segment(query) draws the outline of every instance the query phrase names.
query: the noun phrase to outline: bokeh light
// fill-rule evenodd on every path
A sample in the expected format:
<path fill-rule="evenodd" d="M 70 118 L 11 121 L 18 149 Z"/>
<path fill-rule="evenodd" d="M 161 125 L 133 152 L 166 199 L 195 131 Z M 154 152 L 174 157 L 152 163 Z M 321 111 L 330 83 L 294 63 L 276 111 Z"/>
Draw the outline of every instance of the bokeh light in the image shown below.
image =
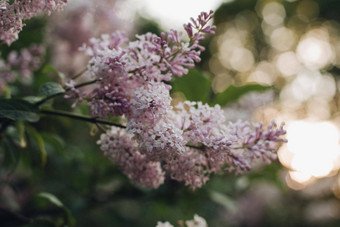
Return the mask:
<path fill-rule="evenodd" d="M 309 183 L 312 178 L 319 178 L 327 176 L 339 168 L 340 153 L 339 136 L 339 131 L 331 122 L 319 122 L 297 121 L 293 121 L 287 127 L 287 135 L 288 143 L 279 150 L 279 160 L 288 168 L 292 170 L 289 173 L 291 179 L 301 184 Z"/>
<path fill-rule="evenodd" d="M 331 46 L 327 40 L 327 34 L 322 34 L 325 33 L 321 30 L 315 30 L 308 32 L 305 36 L 299 43 L 297 47 L 297 54 L 299 59 L 303 63 L 308 67 L 318 69 L 325 67 L 332 62 L 334 58 L 334 54 Z M 313 36 L 317 34 L 320 38 Z M 326 36 L 324 40 L 320 37 Z"/>

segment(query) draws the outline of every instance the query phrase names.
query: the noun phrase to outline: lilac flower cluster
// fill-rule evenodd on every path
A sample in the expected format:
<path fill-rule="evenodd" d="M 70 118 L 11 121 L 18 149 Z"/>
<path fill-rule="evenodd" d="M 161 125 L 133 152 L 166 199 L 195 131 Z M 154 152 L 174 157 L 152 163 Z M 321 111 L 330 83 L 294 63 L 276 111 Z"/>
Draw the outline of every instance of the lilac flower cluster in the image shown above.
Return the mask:
<path fill-rule="evenodd" d="M 1 0 L 0 11 L 0 40 L 1 40 L 9 45 L 13 42 L 18 39 L 18 35 L 24 25 L 23 20 L 29 19 L 41 13 L 45 13 L 49 14 L 53 11 L 58 10 L 62 10 L 68 0 L 16 0 L 12 1 L 6 0 Z"/>
<path fill-rule="evenodd" d="M 4 59 L 0 59 L 0 75 L 2 75 L 0 79 L 0 94 L 3 88 L 8 83 L 14 82 L 19 76 L 24 79 L 28 79 L 32 76 L 32 72 L 40 67 L 42 61 L 42 57 L 45 52 L 45 47 L 38 45 L 31 45 L 30 47 L 26 48 L 20 50 L 20 52 L 15 51 L 11 51 L 8 55 L 6 60 Z"/>
<path fill-rule="evenodd" d="M 140 153 L 137 148 L 136 142 L 132 140 L 131 136 L 122 129 L 113 128 L 104 134 L 102 134 L 99 143 L 101 148 L 110 159 L 122 169 L 124 174 L 130 179 L 135 182 L 150 188 L 156 188 L 163 183 L 164 179 L 164 174 L 162 170 L 159 162 L 154 162 L 149 160 L 145 155 Z"/>
<path fill-rule="evenodd" d="M 89 45 L 82 48 L 91 58 L 88 65 L 88 70 L 97 82 L 97 87 L 88 94 L 81 98 L 89 100 L 90 113 L 95 117 L 121 116 L 127 120 L 125 132 L 121 130 L 111 129 L 102 135 L 98 142 L 102 150 L 116 164 L 121 167 L 123 171 L 131 180 L 144 186 L 156 188 L 163 183 L 165 175 L 169 175 L 173 180 L 182 181 L 193 189 L 201 187 L 209 178 L 209 174 L 227 170 L 241 171 L 250 169 L 252 160 L 261 158 L 267 161 L 275 157 L 276 145 L 285 140 L 280 137 L 285 134 L 282 126 L 278 128 L 274 123 L 266 129 L 261 125 L 252 125 L 246 122 L 242 122 L 226 125 L 223 112 L 218 104 L 214 108 L 200 102 L 184 102 L 175 107 L 171 106 L 170 86 L 164 82 L 171 80 L 173 76 L 182 76 L 200 60 L 200 52 L 204 49 L 198 42 L 204 38 L 204 34 L 213 34 L 215 27 L 207 24 L 214 14 L 202 12 L 196 20 L 191 19 L 191 23 L 184 25 L 185 30 L 189 38 L 187 42 L 183 41 L 181 32 L 172 30 L 159 36 L 149 33 L 142 35 L 138 35 L 135 41 L 130 42 L 122 32 L 117 32 L 110 35 L 104 35 L 99 39 L 91 39 Z M 76 92 L 75 96 L 79 96 L 80 92 Z"/>

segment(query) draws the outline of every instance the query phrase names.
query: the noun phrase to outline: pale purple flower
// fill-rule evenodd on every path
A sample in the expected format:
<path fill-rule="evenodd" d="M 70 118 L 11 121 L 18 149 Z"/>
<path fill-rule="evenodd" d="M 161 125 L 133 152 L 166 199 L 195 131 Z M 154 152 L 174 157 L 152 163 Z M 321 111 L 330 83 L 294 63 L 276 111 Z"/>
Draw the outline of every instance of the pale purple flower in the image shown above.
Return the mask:
<path fill-rule="evenodd" d="M 164 167 L 169 173 L 171 178 L 178 181 L 182 181 L 188 186 L 194 189 L 202 187 L 209 179 L 208 164 L 206 157 L 203 152 L 199 150 L 188 148 L 186 148 L 185 152 L 181 153 L 174 153 L 170 154 L 166 163 Z"/>
<path fill-rule="evenodd" d="M 70 91 L 66 94 L 64 96 L 65 99 L 73 99 L 74 101 L 72 105 L 72 108 L 75 108 L 78 103 L 82 102 L 85 96 L 86 95 L 74 86 L 76 85 L 74 80 L 71 80 L 65 83 L 66 90 Z"/>
<path fill-rule="evenodd" d="M 139 87 L 136 91 L 133 92 L 130 103 L 131 103 L 131 110 L 129 114 L 128 113 L 128 118 L 143 122 L 150 124 L 155 123 L 166 116 L 168 112 L 172 109 L 171 102 L 171 98 L 169 92 L 169 86 L 161 82 L 149 81 L 151 82 L 146 82 L 143 86 Z"/>
<path fill-rule="evenodd" d="M 39 14 L 43 13 L 47 13 L 48 15 L 53 11 L 58 10 L 62 10 L 66 4 L 68 0 L 15 0 L 13 1 L 5 0 L 5 3 L 2 2 L 0 10 L 0 40 L 1 40 L 9 45 L 14 41 L 18 39 L 18 35 L 24 25 L 22 21 L 29 19 Z"/>
<path fill-rule="evenodd" d="M 0 70 L 1 78 L 1 87 L 7 86 L 5 84 L 11 83 L 18 79 L 30 79 L 32 76 L 34 71 L 38 69 L 41 65 L 43 56 L 45 52 L 45 47 L 38 45 L 31 45 L 30 47 L 22 49 L 18 52 L 19 51 L 11 51 L 8 55 L 6 59 L 0 59 Z M 0 89 L 0 93 L 1 91 L 3 89 Z"/>
<path fill-rule="evenodd" d="M 153 125 L 139 121 L 131 120 L 128 122 L 127 129 L 129 132 L 134 134 L 134 139 L 138 142 L 140 151 L 148 156 L 151 160 L 158 160 L 167 161 L 170 156 L 176 153 L 176 154 L 183 153 L 185 149 L 185 142 L 182 136 L 182 131 L 173 125 L 171 121 L 168 122 L 165 120 L 160 121 Z"/>
<path fill-rule="evenodd" d="M 226 128 L 225 133 L 229 134 L 230 138 L 230 146 L 231 152 L 236 158 L 241 159 L 245 166 L 240 166 L 240 169 L 251 169 L 251 162 L 256 159 L 261 159 L 267 163 L 271 163 L 271 160 L 278 158 L 276 153 L 279 144 L 287 140 L 281 137 L 287 132 L 283 129 L 284 123 L 279 128 L 274 121 L 265 128 L 262 123 L 253 124 L 246 122 L 239 121 L 234 123 L 229 123 Z"/>
<path fill-rule="evenodd" d="M 220 128 L 224 122 L 224 115 L 219 105 L 215 105 L 214 107 L 210 107 L 208 104 L 204 104 L 201 102 L 191 102 L 187 101 L 176 106 L 177 113 L 182 117 L 181 127 L 184 132 L 184 136 L 187 140 L 193 144 L 200 144 L 198 143 L 206 144 L 210 141 L 209 137 L 216 136 L 220 134 Z"/>
<path fill-rule="evenodd" d="M 112 161 L 114 163 L 120 167 L 125 175 L 130 179 L 135 182 L 143 186 L 152 188 L 156 188 L 163 183 L 164 179 L 164 173 L 161 169 L 159 162 L 149 161 L 146 156 L 142 154 L 138 151 L 136 142 L 132 140 L 131 135 L 128 134 L 122 129 L 113 128 L 102 135 L 98 143 L 106 156 L 108 156 Z"/>

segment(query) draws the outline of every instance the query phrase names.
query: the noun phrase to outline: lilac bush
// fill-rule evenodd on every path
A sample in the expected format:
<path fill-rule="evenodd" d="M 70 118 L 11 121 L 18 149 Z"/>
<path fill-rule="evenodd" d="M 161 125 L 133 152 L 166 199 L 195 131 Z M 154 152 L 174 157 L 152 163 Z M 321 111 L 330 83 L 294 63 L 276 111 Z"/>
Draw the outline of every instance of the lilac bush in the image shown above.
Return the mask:
<path fill-rule="evenodd" d="M 181 182 L 193 190 L 202 187 L 210 179 L 211 175 L 234 171 L 237 175 L 250 170 L 257 159 L 269 163 L 276 158 L 276 152 L 281 143 L 285 142 L 284 124 L 278 125 L 274 122 L 266 126 L 261 123 L 255 124 L 240 120 L 232 122 L 226 120 L 225 112 L 220 105 L 211 105 L 217 98 L 208 102 L 184 100 L 173 100 L 172 82 L 184 76 L 201 60 L 200 54 L 205 48 L 199 43 L 208 35 L 214 35 L 216 27 L 210 23 L 214 13 L 210 11 L 200 13 L 197 18 L 184 25 L 184 31 L 169 30 L 158 35 L 150 33 L 138 35 L 131 41 L 123 31 L 116 31 L 110 34 L 104 34 L 97 38 L 92 38 L 85 44 L 80 47 L 80 53 L 89 60 L 85 70 L 67 70 L 68 72 L 82 71 L 76 75 L 65 76 L 52 66 L 47 64 L 41 66 L 41 62 L 48 62 L 51 56 L 46 56 L 46 61 L 42 60 L 46 49 L 39 45 L 33 45 L 18 51 L 16 45 L 3 52 L 3 59 L 0 59 L 0 141 L 6 149 L 11 146 L 20 149 L 35 147 L 40 150 L 41 169 L 48 165 L 50 148 L 46 144 L 55 142 L 62 147 L 57 138 L 47 136 L 39 132 L 44 122 L 39 122 L 41 116 L 60 116 L 92 123 L 91 135 L 96 134 L 96 130 L 100 130 L 101 134 L 97 142 L 98 147 L 111 162 L 132 182 L 142 187 L 157 189 L 168 179 Z M 50 14 L 54 10 L 61 10 L 68 1 L 64 0 L 12 1 L 1 1 L 0 30 L 0 40 L 9 45 L 16 40 L 25 20 L 42 13 Z M 10 83 L 23 81 L 31 78 L 37 95 L 26 95 L 29 89 L 17 90 Z M 197 227 L 207 226 L 205 219 L 195 215 L 194 220 L 178 222 L 180 226 Z M 64 103 L 50 102 L 58 97 L 72 101 L 72 108 L 83 105 L 75 111 L 63 111 L 54 108 L 64 109 Z M 42 195 L 60 208 L 62 203 L 48 193 Z M 69 211 L 65 208 L 65 222 L 70 226 L 75 226 L 72 218 L 68 217 Z M 48 81 L 51 73 L 57 74 L 59 83 Z M 173 226 L 168 222 L 159 222 L 157 226 Z M 75 113 L 82 111 L 83 106 L 88 116 Z M 37 77 L 32 79 L 32 74 L 37 70 Z"/>
<path fill-rule="evenodd" d="M 73 108 L 80 102 L 87 101 L 92 119 L 120 117 L 121 123 L 105 130 L 98 142 L 100 148 L 116 165 L 120 167 L 125 175 L 134 182 L 145 187 L 156 188 L 163 184 L 165 176 L 183 182 L 193 189 L 201 187 L 208 181 L 210 174 L 234 170 L 238 173 L 251 169 L 252 162 L 256 159 L 261 159 L 268 163 L 276 157 L 276 151 L 280 143 L 285 141 L 283 125 L 279 126 L 274 122 L 267 127 L 262 125 L 239 121 L 227 124 L 220 105 L 210 106 L 201 102 L 185 101 L 174 106 L 170 93 L 172 87 L 167 83 L 175 77 L 182 77 L 201 60 L 200 55 L 204 48 L 199 42 L 207 35 L 213 35 L 216 27 L 209 24 L 214 12 L 209 13 L 203 12 L 195 19 L 184 25 L 187 38 L 182 37 L 184 32 L 173 30 L 163 33 L 159 36 L 151 33 L 136 36 L 135 41 L 130 41 L 123 32 L 117 31 L 109 35 L 105 34 L 98 38 L 91 38 L 88 44 L 84 44 L 81 49 L 90 59 L 86 69 L 94 80 L 78 85 L 72 79 L 65 84 L 66 95 L 63 88 L 55 87 L 53 93 L 47 92 L 52 98 L 57 94 L 64 94 L 65 98 L 74 100 Z M 58 1 L 24 1 L 4 2 L 1 10 L 2 38 L 9 44 L 15 39 L 22 26 L 22 20 L 30 18 L 41 12 L 49 13 L 53 10 L 61 10 L 67 0 Z M 1 69 L 5 76 L 0 81 L 1 86 L 15 77 L 11 68 L 16 68 L 24 75 L 28 75 L 39 66 L 39 56 L 43 53 L 38 47 L 31 47 L 30 51 L 22 50 L 20 56 L 15 53 L 10 53 L 7 62 Z M 85 91 L 80 91 L 79 86 L 95 84 Z M 38 106 L 50 98 L 37 102 Z"/>

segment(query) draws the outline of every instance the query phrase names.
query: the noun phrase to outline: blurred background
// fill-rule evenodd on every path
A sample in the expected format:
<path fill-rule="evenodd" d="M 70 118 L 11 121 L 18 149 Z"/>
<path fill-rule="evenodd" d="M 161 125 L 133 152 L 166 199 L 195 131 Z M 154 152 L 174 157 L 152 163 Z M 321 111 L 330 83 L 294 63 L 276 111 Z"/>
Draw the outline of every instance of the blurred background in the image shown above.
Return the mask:
<path fill-rule="evenodd" d="M 170 28 L 178 29 L 192 17 L 196 17 L 202 11 L 215 10 L 214 23 L 217 27 L 216 34 L 207 38 L 203 43 L 206 48 L 197 70 L 191 70 L 188 76 L 172 81 L 174 102 L 185 99 L 209 102 L 216 100 L 222 106 L 228 121 L 246 120 L 269 123 L 274 119 L 277 123 L 285 122 L 288 142 L 278 149 L 278 160 L 268 166 L 257 163 L 251 172 L 237 176 L 233 173 L 213 176 L 203 188 L 192 191 L 180 183 L 169 180 L 157 190 L 148 190 L 132 184 L 103 156 L 96 144 L 100 132 L 89 124 L 58 118 L 44 118 L 33 126 L 42 133 L 47 153 L 47 165 L 41 168 L 40 162 L 39 143 L 28 140 L 26 148 L 18 148 L 9 143 L 1 143 L 0 196 L 0 205 L 39 220 L 28 226 L 61 226 L 66 218 L 75 219 L 78 226 L 155 226 L 158 221 L 176 222 L 191 219 L 195 213 L 205 218 L 210 226 L 340 226 L 340 141 L 340 0 L 240 0 L 230 1 L 173 0 L 169 1 L 105 0 L 73 1 L 69 3 L 64 11 L 28 21 L 18 40 L 9 47 L 0 45 L 1 56 L 6 57 L 11 50 L 19 50 L 32 44 L 47 45 L 46 56 L 41 68 L 36 71 L 32 80 L 23 84 L 21 89 L 15 89 L 19 84 L 13 84 L 12 95 L 23 96 L 37 90 L 44 82 L 52 80 L 64 81 L 83 70 L 88 59 L 77 49 L 91 37 L 97 37 L 102 33 L 109 33 L 119 29 L 124 31 L 133 39 L 135 34 L 150 32 L 158 34 Z M 36 196 L 39 192 L 47 192 L 61 200 L 64 205 L 63 210 L 50 200 Z M 53 104 L 54 108 L 70 110 L 70 103 L 57 99 Z M 88 113 L 86 107 L 79 106 L 73 111 L 84 114 Z M 52 65 L 56 70 L 46 70 L 46 65 Z"/>

